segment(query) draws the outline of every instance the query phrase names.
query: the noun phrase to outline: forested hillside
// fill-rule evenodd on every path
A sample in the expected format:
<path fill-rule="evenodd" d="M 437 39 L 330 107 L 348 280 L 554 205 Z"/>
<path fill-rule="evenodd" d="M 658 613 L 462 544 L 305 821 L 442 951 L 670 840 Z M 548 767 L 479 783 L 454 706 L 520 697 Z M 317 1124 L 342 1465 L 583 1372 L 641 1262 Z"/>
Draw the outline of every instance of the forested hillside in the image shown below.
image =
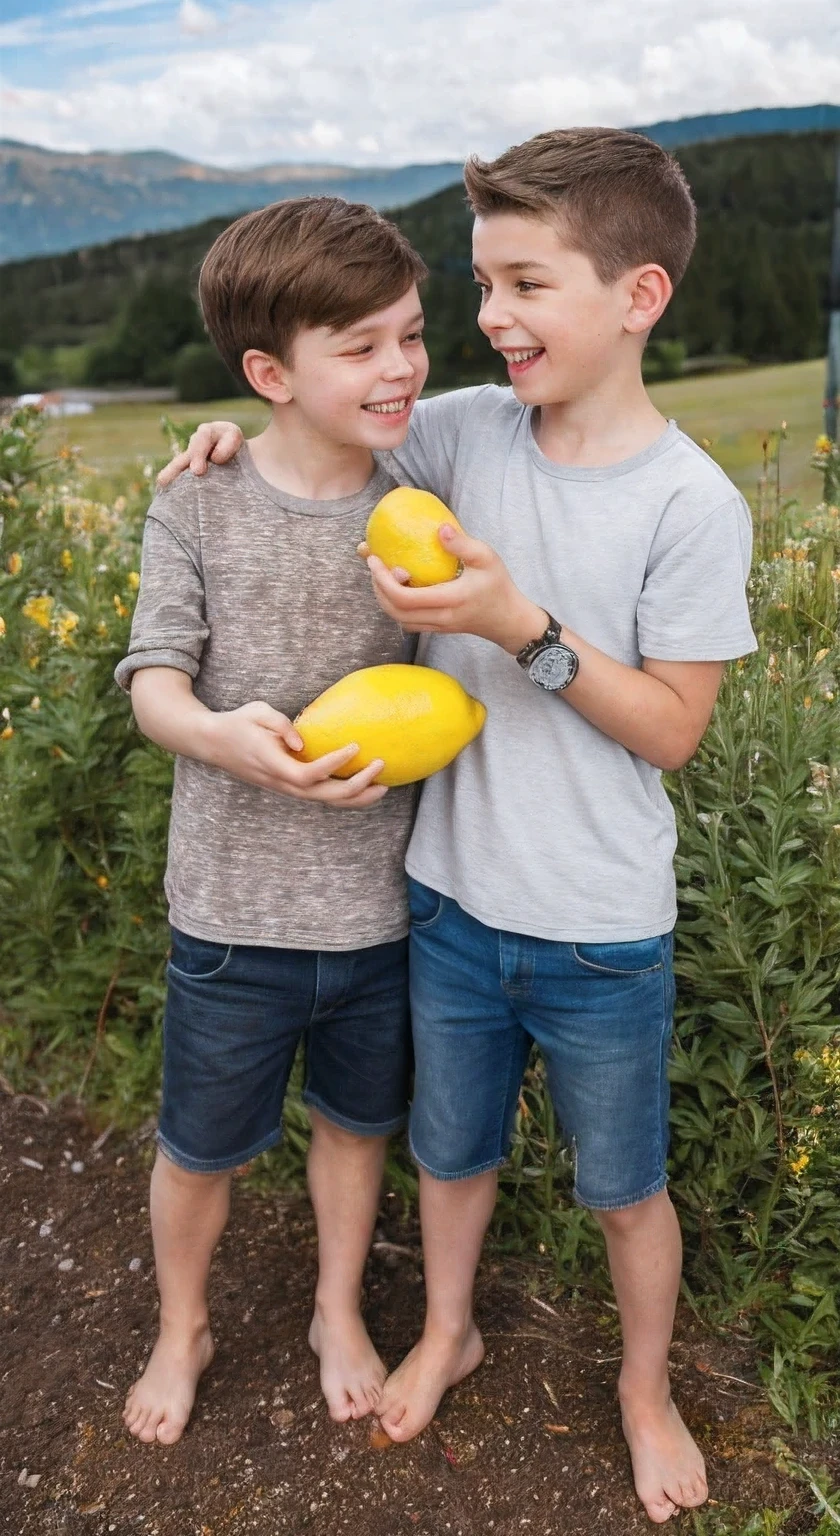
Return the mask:
<path fill-rule="evenodd" d="M 692 186 L 700 213 L 700 235 L 692 265 L 657 333 L 662 340 L 680 340 L 692 359 L 736 354 L 754 362 L 794 360 L 820 354 L 824 338 L 834 176 L 834 136 L 827 132 L 705 142 L 676 152 Z M 1 388 L 77 382 L 166 382 L 172 379 L 177 354 L 201 341 L 201 328 L 192 296 L 198 264 L 227 219 L 217 219 L 183 230 L 7 265 L 1 269 L 5 296 L 0 324 Z M 435 383 L 493 376 L 496 361 L 475 327 L 476 297 L 469 264 L 470 219 L 459 185 L 393 214 L 429 263 L 432 273 L 426 295 Z"/>

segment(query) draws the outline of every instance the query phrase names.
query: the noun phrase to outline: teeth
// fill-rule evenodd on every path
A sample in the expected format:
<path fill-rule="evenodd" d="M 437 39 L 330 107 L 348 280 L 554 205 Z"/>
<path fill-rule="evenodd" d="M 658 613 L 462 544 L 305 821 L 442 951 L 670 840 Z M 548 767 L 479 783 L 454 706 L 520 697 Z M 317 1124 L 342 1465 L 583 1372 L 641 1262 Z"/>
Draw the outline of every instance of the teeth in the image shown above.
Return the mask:
<path fill-rule="evenodd" d="M 519 363 L 527 361 L 536 356 L 544 350 L 541 347 L 527 350 L 505 351 L 503 354 L 508 362 Z"/>
<path fill-rule="evenodd" d="M 396 414 L 400 413 L 406 409 L 409 403 L 408 397 L 403 400 L 380 404 L 367 404 L 362 408 L 377 414 Z"/>

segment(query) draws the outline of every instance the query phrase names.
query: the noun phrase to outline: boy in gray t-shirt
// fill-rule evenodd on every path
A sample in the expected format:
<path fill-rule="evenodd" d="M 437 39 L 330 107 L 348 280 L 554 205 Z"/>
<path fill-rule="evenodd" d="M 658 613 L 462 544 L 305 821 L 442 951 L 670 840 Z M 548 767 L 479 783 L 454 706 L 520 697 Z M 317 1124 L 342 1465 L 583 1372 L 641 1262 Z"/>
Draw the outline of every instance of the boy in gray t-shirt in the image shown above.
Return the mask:
<path fill-rule="evenodd" d="M 473 212 L 475 273 L 482 295 L 479 325 L 507 362 L 513 390 L 473 388 L 420 403 L 405 444 L 384 461 L 399 478 L 431 490 L 450 505 L 468 533 L 442 527 L 440 539 L 464 564 L 457 582 L 416 591 L 371 557 L 373 581 L 384 612 L 424 638 L 421 659 L 454 675 L 489 708 L 484 733 L 458 761 L 425 784 L 407 857 L 411 919 L 411 995 L 416 1074 L 409 1135 L 419 1169 L 428 1303 L 424 1336 L 386 1383 L 378 1412 L 391 1438 L 407 1441 L 430 1421 L 443 1391 L 479 1365 L 484 1348 L 472 1316 L 473 1281 L 531 1045 L 541 1049 L 554 1105 L 576 1159 L 575 1193 L 604 1229 L 625 1342 L 618 1394 L 639 1497 L 657 1524 L 708 1497 L 703 1460 L 669 1395 L 668 1354 L 680 1278 L 681 1235 L 666 1189 L 668 1054 L 673 1015 L 674 817 L 660 775 L 690 759 L 710 718 L 726 661 L 756 648 L 744 595 L 751 550 L 751 519 L 741 496 L 717 466 L 652 405 L 641 382 L 643 347 L 687 265 L 696 232 L 692 198 L 676 162 L 642 135 L 593 128 L 543 134 L 488 164 L 470 160 L 465 177 Z M 213 424 L 178 462 L 200 471 L 213 444 L 219 461 L 236 449 L 238 435 Z"/>
<path fill-rule="evenodd" d="M 160 1299 L 160 1334 L 144 1373 L 128 1394 L 124 1422 L 137 1439 L 172 1444 L 184 1430 L 200 1375 L 213 1357 L 206 1290 L 211 1257 L 226 1222 L 232 1170 L 279 1140 L 284 1094 L 298 1044 L 306 1042 L 306 1101 L 313 1129 L 308 1172 L 319 1237 L 319 1272 L 309 1341 L 320 1359 L 322 1389 L 334 1419 L 358 1418 L 375 1408 L 386 1373 L 360 1317 L 361 1282 L 377 1209 L 387 1139 L 406 1119 L 410 1063 L 404 854 L 415 802 L 412 787 L 388 791 L 376 783 L 382 760 L 344 780 L 332 776 L 359 752 L 352 742 L 310 764 L 294 755 L 303 744 L 291 720 L 306 703 L 354 669 L 408 659 L 402 632 L 379 608 L 355 551 L 375 503 L 396 483 L 373 455 L 400 444 L 428 370 L 417 281 L 426 269 L 398 230 L 371 209 L 332 197 L 279 202 L 235 222 L 217 239 L 201 270 L 200 295 L 206 325 L 226 363 L 272 406 L 269 424 L 234 464 L 160 492 L 151 506 L 145 531 L 141 582 L 128 655 L 116 670 L 142 731 L 176 755 L 166 886 L 173 930 L 164 1025 L 163 1093 L 150 1207 Z"/>

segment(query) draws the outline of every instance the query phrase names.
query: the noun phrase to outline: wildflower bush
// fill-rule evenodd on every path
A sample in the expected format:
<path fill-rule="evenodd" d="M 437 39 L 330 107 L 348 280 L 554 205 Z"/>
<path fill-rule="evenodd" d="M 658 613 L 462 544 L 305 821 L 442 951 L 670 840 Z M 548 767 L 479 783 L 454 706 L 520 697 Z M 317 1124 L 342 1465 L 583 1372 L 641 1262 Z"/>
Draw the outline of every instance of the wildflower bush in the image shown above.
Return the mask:
<path fill-rule="evenodd" d="M 679 823 L 678 1018 L 673 1066 L 672 1189 L 686 1237 L 686 1297 L 707 1319 L 758 1339 L 769 1393 L 785 1420 L 819 1429 L 840 1427 L 840 770 L 838 599 L 840 588 L 840 452 L 820 439 L 814 461 L 824 478 L 825 499 L 809 516 L 781 503 L 769 472 L 758 496 L 751 605 L 760 651 L 729 669 L 711 727 L 694 761 L 669 783 Z M 90 478 L 72 456 L 47 461 L 40 453 L 38 418 L 19 412 L 0 430 L 0 910 L 0 1023 L 5 1077 L 15 1088 L 81 1092 L 102 1116 L 128 1122 L 154 1112 L 159 1076 L 159 1031 L 167 934 L 162 888 L 171 769 L 167 757 L 139 738 L 111 675 L 128 639 L 150 465 L 107 507 L 85 492 Z M 553 1260 L 560 1286 L 603 1281 L 603 1248 L 593 1222 L 569 1200 L 569 1168 L 538 1065 L 523 1086 L 512 1163 L 504 1178 L 496 1225 L 496 1241 L 511 1250 L 540 1250 Z M 300 1171 L 302 1117 L 293 1107 L 283 1173 Z M 399 1156 L 391 1166 L 395 1187 L 412 1192 L 408 1163 Z"/>

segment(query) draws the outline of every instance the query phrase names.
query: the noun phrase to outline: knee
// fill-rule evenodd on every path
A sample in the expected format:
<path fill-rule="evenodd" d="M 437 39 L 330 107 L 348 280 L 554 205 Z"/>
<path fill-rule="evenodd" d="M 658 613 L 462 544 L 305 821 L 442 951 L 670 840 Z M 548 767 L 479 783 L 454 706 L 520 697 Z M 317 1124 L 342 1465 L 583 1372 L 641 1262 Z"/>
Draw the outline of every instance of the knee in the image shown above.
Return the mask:
<path fill-rule="evenodd" d="M 387 1141 L 388 1137 L 372 1136 L 364 1136 L 338 1125 L 310 1107 L 309 1112 L 313 1141 L 330 1149 L 337 1154 L 362 1156 L 373 1155 L 370 1149 L 380 1150 Z"/>
<path fill-rule="evenodd" d="M 187 1169 L 176 1163 L 158 1148 L 152 1179 L 158 1184 L 162 1182 L 172 1188 L 209 1189 L 214 1186 L 223 1186 L 231 1181 L 234 1170 L 225 1170 L 214 1172 L 204 1172 Z"/>
<path fill-rule="evenodd" d="M 671 1204 L 666 1190 L 662 1190 L 658 1194 L 628 1206 L 611 1210 L 592 1209 L 592 1213 L 607 1236 L 619 1238 L 633 1237 L 647 1226 L 652 1216 L 659 1216 L 661 1206 Z"/>

